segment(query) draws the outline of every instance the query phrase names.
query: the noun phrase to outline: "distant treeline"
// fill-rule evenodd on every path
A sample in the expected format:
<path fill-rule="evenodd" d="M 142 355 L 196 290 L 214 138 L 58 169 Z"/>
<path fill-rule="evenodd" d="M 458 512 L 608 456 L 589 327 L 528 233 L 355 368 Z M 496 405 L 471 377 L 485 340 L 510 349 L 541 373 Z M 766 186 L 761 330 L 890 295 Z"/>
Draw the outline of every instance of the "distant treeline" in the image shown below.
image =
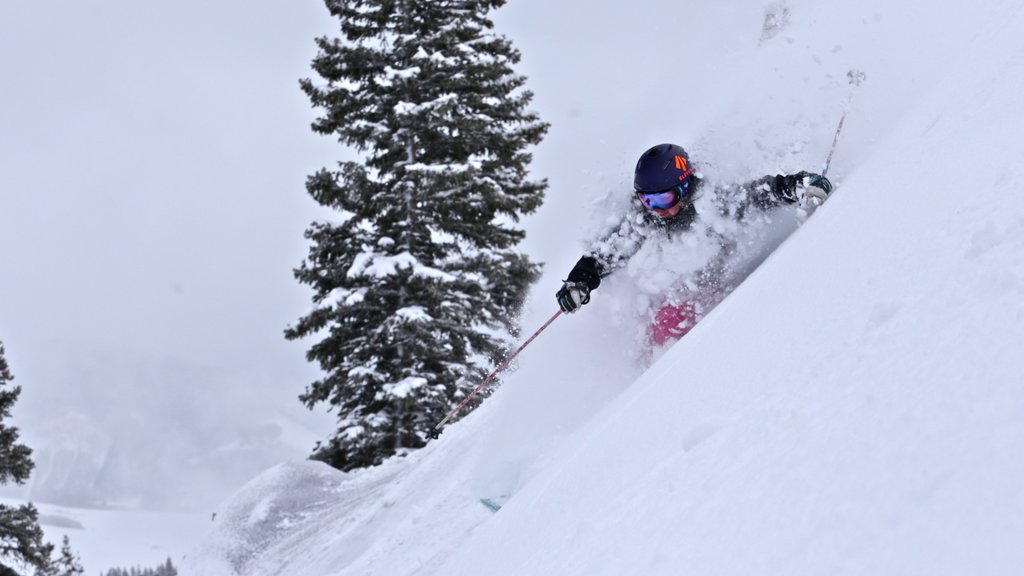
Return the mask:
<path fill-rule="evenodd" d="M 177 576 L 178 574 L 169 557 L 165 563 L 155 568 L 147 568 L 133 567 L 129 569 L 115 568 L 111 569 L 105 573 L 101 573 L 101 576 Z"/>

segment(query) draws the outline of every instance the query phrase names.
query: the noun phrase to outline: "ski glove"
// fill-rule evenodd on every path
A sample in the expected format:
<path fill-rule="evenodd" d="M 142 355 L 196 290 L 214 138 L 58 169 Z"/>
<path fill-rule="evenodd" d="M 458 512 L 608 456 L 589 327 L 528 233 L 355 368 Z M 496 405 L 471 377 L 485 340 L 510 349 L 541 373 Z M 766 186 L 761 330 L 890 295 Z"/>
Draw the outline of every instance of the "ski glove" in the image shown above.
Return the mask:
<path fill-rule="evenodd" d="M 563 312 L 572 313 L 590 301 L 590 292 L 599 287 L 601 280 L 602 266 L 594 256 L 583 255 L 570 272 L 562 287 L 556 294 L 559 305 Z"/>
<path fill-rule="evenodd" d="M 573 313 L 579 309 L 590 301 L 590 288 L 586 283 L 582 282 L 565 281 L 562 287 L 556 294 L 557 301 L 562 311 L 566 313 Z"/>
<path fill-rule="evenodd" d="M 832 186 L 830 182 L 825 176 L 816 174 L 807 174 L 804 189 L 804 198 L 808 199 L 812 198 L 817 199 L 820 203 L 825 201 L 832 190 Z"/>
<path fill-rule="evenodd" d="M 795 203 L 801 199 L 815 198 L 819 200 L 819 204 L 825 200 L 830 192 L 832 187 L 828 179 L 821 175 L 801 171 L 791 175 L 778 175 L 768 181 L 774 195 L 787 203 Z M 798 195 L 798 189 L 802 189 L 802 195 Z"/>

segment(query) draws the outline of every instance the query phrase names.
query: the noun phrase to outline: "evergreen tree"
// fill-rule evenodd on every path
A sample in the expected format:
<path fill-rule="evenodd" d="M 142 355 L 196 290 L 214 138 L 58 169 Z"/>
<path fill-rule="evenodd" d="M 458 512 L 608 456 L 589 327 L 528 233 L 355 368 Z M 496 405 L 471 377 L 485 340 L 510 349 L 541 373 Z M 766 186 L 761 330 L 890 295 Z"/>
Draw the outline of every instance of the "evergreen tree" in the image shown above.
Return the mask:
<path fill-rule="evenodd" d="M 72 551 L 68 536 L 64 536 L 61 550 L 60 557 L 53 561 L 52 565 L 47 573 L 48 576 L 82 576 L 85 572 L 80 562 L 78 555 Z"/>
<path fill-rule="evenodd" d="M 178 573 L 169 557 L 165 563 L 154 568 L 143 568 L 136 566 L 128 569 L 118 568 L 113 568 L 104 573 L 101 573 L 101 576 L 177 576 Z"/>
<path fill-rule="evenodd" d="M 451 406 L 477 384 L 508 345 L 507 334 L 515 334 L 518 309 L 540 268 L 514 249 L 524 236 L 515 222 L 541 205 L 547 182 L 528 180 L 529 146 L 539 143 L 549 127 L 527 108 L 533 94 L 523 89 L 525 78 L 512 71 L 520 56 L 507 39 L 492 32 L 488 12 L 503 5 L 505 0 L 325 0 L 330 13 L 340 20 L 342 39 L 320 38 L 313 69 L 326 83 L 303 80 L 300 86 L 323 115 L 312 124 L 315 132 L 332 136 L 363 153 L 362 162 L 340 162 L 337 170 L 321 170 L 307 179 L 307 190 L 316 201 L 338 212 L 338 221 L 315 223 L 305 233 L 313 246 L 295 277 L 314 289 L 314 309 L 286 331 L 286 338 L 319 337 L 306 356 L 322 367 L 326 376 L 308 386 L 301 399 L 309 408 L 326 401 L 338 413 L 338 428 L 330 439 L 320 442 L 313 456 L 343 470 L 372 465 L 395 453 L 425 445 L 429 431 Z"/>
<path fill-rule="evenodd" d="M 14 508 L 0 504 L 0 576 L 17 575 L 20 569 L 32 568 L 43 573 L 50 568 L 50 555 L 54 547 L 43 541 L 43 533 L 38 521 L 38 511 L 31 503 Z M 18 429 L 5 423 L 20 393 L 20 388 L 8 386 L 13 379 L 5 358 L 3 344 L 0 342 L 0 484 L 7 484 L 12 481 L 22 484 L 27 480 L 34 466 L 31 460 L 31 449 L 18 442 Z"/>
<path fill-rule="evenodd" d="M 178 573 L 176 569 L 173 565 L 170 558 L 168 558 L 164 565 L 158 567 L 155 572 L 155 576 L 177 576 Z"/>

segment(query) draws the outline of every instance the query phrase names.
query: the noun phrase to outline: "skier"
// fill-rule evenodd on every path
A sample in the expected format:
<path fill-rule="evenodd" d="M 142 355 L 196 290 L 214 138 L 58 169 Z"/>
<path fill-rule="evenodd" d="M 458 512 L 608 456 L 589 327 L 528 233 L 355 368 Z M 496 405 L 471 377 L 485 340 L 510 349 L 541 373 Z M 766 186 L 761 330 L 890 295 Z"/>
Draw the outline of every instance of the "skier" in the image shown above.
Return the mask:
<path fill-rule="evenodd" d="M 659 144 L 644 152 L 635 167 L 634 192 L 637 202 L 614 231 L 598 242 L 576 263 L 556 295 L 561 311 L 572 314 L 589 302 L 591 292 L 599 287 L 603 279 L 624 266 L 651 240 L 658 242 L 690 235 L 700 235 L 715 248 L 713 253 L 666 295 L 653 314 L 650 335 L 651 343 L 656 347 L 681 338 L 760 263 L 749 248 L 740 249 L 736 237 L 754 221 L 762 221 L 777 209 L 787 205 L 800 205 L 811 211 L 828 197 L 832 187 L 828 179 L 821 175 L 802 171 L 795 174 L 768 176 L 737 186 L 714 185 L 705 182 L 695 170 L 686 151 L 675 144 Z M 703 220 L 697 210 L 697 199 L 702 207 L 713 211 L 703 227 L 696 225 Z M 722 225 L 723 218 L 732 225 Z"/>

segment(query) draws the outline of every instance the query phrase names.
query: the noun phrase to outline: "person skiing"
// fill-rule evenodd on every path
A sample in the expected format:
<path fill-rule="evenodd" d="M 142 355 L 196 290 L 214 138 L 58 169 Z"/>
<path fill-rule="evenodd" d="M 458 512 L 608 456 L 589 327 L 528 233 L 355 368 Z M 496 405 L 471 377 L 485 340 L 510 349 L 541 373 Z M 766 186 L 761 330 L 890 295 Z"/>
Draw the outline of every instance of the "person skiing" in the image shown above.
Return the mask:
<path fill-rule="evenodd" d="M 653 240 L 657 242 L 690 236 L 689 249 L 702 239 L 708 254 L 672 285 L 654 307 L 650 335 L 651 343 L 658 346 L 682 337 L 753 270 L 767 254 L 739 241 L 746 229 L 759 222 L 764 224 L 778 208 L 789 205 L 803 206 L 810 212 L 828 197 L 833 186 L 823 175 L 802 171 L 795 174 L 766 176 L 744 184 L 732 186 L 707 183 L 694 168 L 688 154 L 681 146 L 667 143 L 651 147 L 640 156 L 634 172 L 634 194 L 636 202 L 614 230 L 596 243 L 579 259 L 556 294 L 561 311 L 573 314 L 590 301 L 591 292 L 599 287 L 603 278 L 624 267 Z M 681 250 L 659 256 L 663 259 L 682 259 Z M 711 215 L 698 214 L 698 204 Z M 708 220 L 702 230 L 696 223 Z"/>

